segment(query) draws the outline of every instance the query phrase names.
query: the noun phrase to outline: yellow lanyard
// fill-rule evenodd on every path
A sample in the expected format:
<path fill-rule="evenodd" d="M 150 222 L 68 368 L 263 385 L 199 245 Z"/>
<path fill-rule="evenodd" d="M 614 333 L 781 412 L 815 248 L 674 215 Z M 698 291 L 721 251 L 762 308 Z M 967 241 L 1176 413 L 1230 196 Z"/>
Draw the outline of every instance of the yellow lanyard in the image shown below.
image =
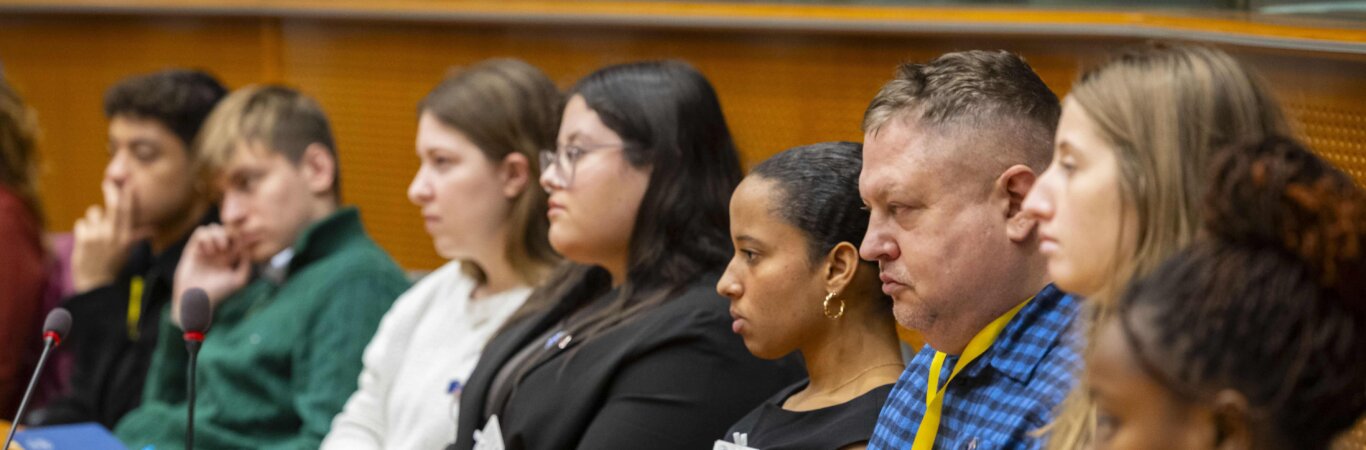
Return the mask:
<path fill-rule="evenodd" d="M 912 448 L 914 450 L 932 450 L 940 423 L 944 392 L 959 372 L 988 350 L 1005 327 L 1023 307 L 1033 300 L 1032 296 L 992 322 L 974 336 L 965 349 L 959 362 L 952 371 L 943 386 L 939 386 L 939 380 L 942 368 L 947 355 L 942 352 L 936 352 L 929 371 L 926 395 L 926 411 L 917 431 Z"/>
<path fill-rule="evenodd" d="M 140 334 L 138 325 L 140 320 L 142 296 L 143 296 L 144 282 L 142 276 L 134 276 L 130 281 L 127 316 L 127 330 L 129 339 L 133 341 L 137 341 Z"/>

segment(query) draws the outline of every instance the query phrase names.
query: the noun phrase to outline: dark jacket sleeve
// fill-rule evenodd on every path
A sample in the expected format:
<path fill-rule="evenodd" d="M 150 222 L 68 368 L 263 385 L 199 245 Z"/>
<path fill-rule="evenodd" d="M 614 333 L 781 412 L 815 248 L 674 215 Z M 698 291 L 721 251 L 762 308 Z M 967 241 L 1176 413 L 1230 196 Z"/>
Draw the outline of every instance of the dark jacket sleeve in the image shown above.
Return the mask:
<path fill-rule="evenodd" d="M 710 444 L 735 421 L 754 405 L 754 394 L 745 392 L 751 385 L 732 379 L 756 375 L 743 364 L 735 365 L 720 353 L 712 351 L 716 344 L 707 342 L 704 336 L 674 342 L 623 368 L 610 390 L 607 401 L 593 419 L 577 447 L 583 449 L 622 449 L 626 448 L 685 449 L 709 448 Z"/>
<path fill-rule="evenodd" d="M 707 448 L 733 424 L 750 410 L 779 389 L 800 377 L 799 367 L 783 362 L 763 361 L 750 355 L 738 337 L 725 331 L 730 317 L 714 309 L 688 311 L 688 318 L 675 317 L 689 325 L 686 331 L 661 341 L 639 353 L 639 357 L 622 365 L 609 386 L 606 401 L 591 421 L 577 447 L 583 449 L 649 448 L 662 450 Z"/>
<path fill-rule="evenodd" d="M 786 361 L 763 361 L 749 354 L 741 339 L 729 331 L 730 318 L 725 300 L 714 294 L 715 277 L 701 281 L 686 293 L 597 336 L 583 340 L 552 357 L 530 366 L 499 418 L 506 448 L 541 450 L 573 448 L 604 449 L 650 448 L 662 450 L 708 448 L 728 427 L 768 397 L 801 378 L 801 367 Z M 471 449 L 473 428 L 460 428 L 456 449 Z M 462 408 L 461 426 L 470 425 Z M 503 354 L 501 342 L 494 349 Z M 462 398 L 462 407 L 471 405 Z"/>

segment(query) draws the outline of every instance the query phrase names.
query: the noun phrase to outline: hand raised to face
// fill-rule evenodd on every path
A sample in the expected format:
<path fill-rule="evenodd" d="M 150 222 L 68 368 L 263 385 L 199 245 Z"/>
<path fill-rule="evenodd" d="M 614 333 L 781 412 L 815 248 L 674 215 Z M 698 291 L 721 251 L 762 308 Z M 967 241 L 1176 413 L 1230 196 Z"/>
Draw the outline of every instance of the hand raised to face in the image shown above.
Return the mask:
<path fill-rule="evenodd" d="M 195 230 L 188 242 L 176 272 L 172 308 L 172 319 L 179 317 L 179 303 L 184 292 L 193 287 L 203 289 L 208 295 L 211 306 L 216 308 L 222 301 L 241 288 L 249 281 L 251 270 L 251 260 L 247 252 L 228 232 L 223 226 L 215 224 L 202 226 Z"/>
<path fill-rule="evenodd" d="M 77 220 L 73 227 L 74 244 L 72 256 L 72 274 L 73 284 L 77 292 L 83 292 L 112 282 L 127 260 L 131 248 L 134 243 L 147 237 L 146 233 L 135 229 L 138 212 L 137 197 L 129 185 L 118 186 L 106 180 L 102 185 L 105 199 L 105 207 L 91 206 L 84 217 Z"/>

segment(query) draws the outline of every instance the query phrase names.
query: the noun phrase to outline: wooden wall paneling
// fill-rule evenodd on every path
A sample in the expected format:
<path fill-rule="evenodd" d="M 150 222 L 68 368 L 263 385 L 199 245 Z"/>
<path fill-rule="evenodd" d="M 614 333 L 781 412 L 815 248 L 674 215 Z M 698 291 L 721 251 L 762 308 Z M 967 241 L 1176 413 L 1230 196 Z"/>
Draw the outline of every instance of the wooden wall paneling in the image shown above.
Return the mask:
<path fill-rule="evenodd" d="M 48 167 L 43 186 L 53 229 L 64 230 L 86 206 L 99 201 L 98 181 L 105 161 L 102 143 L 105 123 L 98 108 L 103 90 L 122 77 L 171 65 L 202 66 L 219 74 L 232 88 L 260 81 L 283 81 L 317 97 L 332 119 L 342 158 L 343 197 L 361 208 L 369 230 L 406 268 L 427 270 L 443 262 L 434 253 L 414 207 L 406 200 L 406 187 L 418 164 L 413 152 L 417 102 L 452 67 L 492 57 L 517 56 L 544 69 L 562 88 L 603 65 L 645 59 L 679 58 L 691 62 L 714 82 L 747 167 L 784 148 L 828 140 L 861 140 L 859 124 L 864 107 L 901 61 L 924 61 L 945 52 L 975 48 L 1011 50 L 1023 54 L 1054 90 L 1065 95 L 1080 68 L 1101 61 L 1109 51 L 1140 39 L 1055 36 L 953 35 L 658 28 L 631 26 L 440 23 L 327 18 L 235 18 L 15 15 L 0 19 L 0 56 L 15 83 L 26 93 L 43 119 Z M 1312 147 L 1363 180 L 1366 103 L 1362 57 L 1235 47 L 1224 47 L 1265 75 Z"/>
<path fill-rule="evenodd" d="M 317 98 L 332 119 L 342 161 L 343 198 L 361 208 L 369 232 L 407 269 L 431 269 L 441 264 L 405 191 L 418 163 L 413 151 L 417 101 L 438 82 L 447 68 L 493 57 L 519 57 L 540 67 L 563 87 L 603 65 L 646 59 L 676 58 L 689 61 L 709 77 L 716 88 L 747 168 L 788 147 L 830 140 L 861 140 L 860 121 L 864 107 L 901 61 L 924 61 L 946 52 L 967 49 L 1006 49 L 1023 54 L 1059 96 L 1065 95 L 1080 69 L 1098 62 L 1117 47 L 1142 41 L 1144 37 L 1050 34 L 979 34 L 915 30 L 915 26 L 933 26 L 935 16 L 947 21 L 1047 28 L 1052 22 L 1097 26 L 1147 26 L 1293 39 L 1338 39 L 1342 49 L 1361 41 L 1361 30 L 1322 29 L 1214 18 L 1189 18 L 1097 13 L 1030 12 L 1023 16 L 990 11 L 913 10 L 652 4 L 536 4 L 546 8 L 588 8 L 587 14 L 618 14 L 623 6 L 642 15 L 634 26 L 627 19 L 524 21 L 504 19 L 491 23 L 390 20 L 360 17 L 394 7 L 415 15 L 421 8 L 455 8 L 441 3 L 408 2 L 383 5 L 354 1 L 313 5 L 320 11 L 342 7 L 332 15 L 194 16 L 191 10 L 153 16 L 16 13 L 0 16 L 0 59 L 9 77 L 38 112 L 43 129 L 42 151 L 45 159 L 42 187 L 50 229 L 63 232 L 89 205 L 100 203 L 99 184 L 106 158 L 101 100 L 105 88 L 127 76 L 173 66 L 198 67 L 213 71 L 232 88 L 259 82 L 285 82 Z M 1222 45 L 1263 74 L 1310 147 L 1364 182 L 1366 175 L 1366 55 Z M 874 20 L 919 20 L 925 23 L 872 33 L 855 27 L 752 29 L 722 22 L 739 17 L 762 22 L 764 13 L 796 20 Z M 494 13 L 507 4 L 471 3 L 458 6 Z M 682 26 L 678 20 L 691 14 L 702 19 L 696 26 Z M 147 7 L 175 7 L 181 3 L 148 1 Z M 904 341 L 920 342 L 914 333 L 902 333 Z M 532 6 L 523 1 L 512 9 L 525 12 Z M 707 13 L 718 8 L 744 14 Z"/>
<path fill-rule="evenodd" d="M 342 18 L 30 15 L 0 17 L 0 57 L 10 77 L 37 110 L 43 123 L 45 168 L 43 186 L 51 230 L 66 230 L 87 206 L 101 201 L 98 186 L 106 159 L 101 99 L 105 88 L 124 77 L 171 66 L 202 67 L 214 72 L 233 88 L 257 82 L 284 82 L 317 98 L 331 118 L 341 157 L 344 201 L 360 206 L 368 230 L 405 268 L 423 270 L 442 264 L 405 193 L 418 164 L 413 150 L 417 103 L 450 68 L 494 57 L 518 57 L 540 67 L 563 88 L 603 65 L 646 59 L 680 58 L 697 66 L 714 84 L 747 167 L 789 147 L 831 140 L 861 141 L 860 122 L 864 107 L 901 61 L 925 61 L 945 52 L 969 49 L 1007 49 L 1024 55 L 1049 86 L 1064 96 L 1081 68 L 1097 63 L 1117 47 L 1142 41 L 1138 38 L 1078 36 L 869 33 L 548 24 L 407 22 Z M 1311 147 L 1361 180 L 1366 177 L 1366 57 L 1224 46 L 1264 75 Z M 914 333 L 902 333 L 904 341 L 920 342 Z"/>
<path fill-rule="evenodd" d="M 253 19 L 88 17 L 84 16 L 0 16 L 0 58 L 7 76 L 37 113 L 42 131 L 40 149 L 43 160 L 41 186 L 49 228 L 56 231 L 70 230 L 71 225 L 90 205 L 102 203 L 100 184 L 108 155 L 106 142 L 107 124 L 103 115 L 102 102 L 104 91 L 122 78 L 170 67 L 205 68 L 218 75 L 231 88 L 261 78 L 263 44 Z"/>
<path fill-rule="evenodd" d="M 491 57 L 516 56 L 542 68 L 563 87 L 568 88 L 576 79 L 604 65 L 644 59 L 676 58 L 689 61 L 710 77 L 716 87 L 747 166 L 785 148 L 827 140 L 861 140 L 859 125 L 863 109 L 900 60 L 922 60 L 958 48 L 1019 47 L 999 40 L 972 41 L 836 35 L 799 36 L 790 34 L 537 26 L 409 24 L 356 21 L 285 19 L 282 24 L 284 78 L 319 98 L 333 120 L 342 156 L 344 197 L 363 207 L 366 223 L 379 241 L 407 267 L 428 269 L 440 263 L 419 223 L 416 209 L 406 200 L 406 186 L 417 166 L 412 147 L 417 102 L 451 66 L 465 65 Z M 1025 49 L 1051 84 L 1066 84 L 1075 73 L 1076 56 L 1060 52 L 1040 39 Z"/>
<path fill-rule="evenodd" d="M 431 34 L 414 36 L 401 27 L 338 26 L 334 23 L 303 20 L 285 20 L 282 25 L 284 63 L 282 69 L 290 83 L 317 97 L 331 118 L 341 158 L 343 198 L 346 202 L 360 205 L 367 228 L 380 244 L 407 268 L 432 269 L 444 262 L 435 254 L 430 240 L 421 223 L 418 209 L 406 199 L 407 187 L 418 166 L 414 147 L 417 118 L 416 103 L 440 80 L 446 66 L 459 61 L 444 57 L 444 47 L 453 44 Z M 396 39 L 394 35 L 407 35 L 410 39 Z"/>
<path fill-rule="evenodd" d="M 1246 49 L 1235 53 L 1240 59 L 1256 67 L 1275 93 L 1307 145 L 1326 159 L 1350 174 L 1361 184 L 1366 184 L 1366 56 L 1320 55 L 1274 51 Z"/>

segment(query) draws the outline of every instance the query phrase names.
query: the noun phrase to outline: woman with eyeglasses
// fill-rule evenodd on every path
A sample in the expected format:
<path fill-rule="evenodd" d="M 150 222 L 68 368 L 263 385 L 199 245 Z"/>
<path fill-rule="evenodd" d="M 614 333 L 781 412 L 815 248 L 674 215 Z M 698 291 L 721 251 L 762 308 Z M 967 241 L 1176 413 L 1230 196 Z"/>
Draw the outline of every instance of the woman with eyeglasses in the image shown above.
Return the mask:
<path fill-rule="evenodd" d="M 732 332 L 727 302 L 714 292 L 719 273 L 730 255 L 727 203 L 741 175 L 738 157 L 714 91 L 702 74 L 681 62 L 647 62 L 606 67 L 577 82 L 562 115 L 556 149 L 545 153 L 541 184 L 549 193 L 549 243 L 570 262 L 533 293 L 522 316 L 490 342 L 462 395 L 456 449 L 703 449 L 746 412 L 800 376 L 800 367 L 788 361 L 772 362 L 755 359 Z"/>
<path fill-rule="evenodd" d="M 545 193 L 536 185 L 540 173 L 534 160 L 540 148 L 553 143 L 561 100 L 559 89 L 538 69 L 520 60 L 494 59 L 453 72 L 420 102 L 415 152 L 421 164 L 408 189 L 409 199 L 418 206 L 438 254 L 451 260 L 404 293 L 385 316 L 366 351 L 358 388 L 337 416 L 322 445 L 323 450 L 440 448 L 455 435 L 453 414 L 462 388 L 486 343 L 560 260 L 546 239 Z"/>

